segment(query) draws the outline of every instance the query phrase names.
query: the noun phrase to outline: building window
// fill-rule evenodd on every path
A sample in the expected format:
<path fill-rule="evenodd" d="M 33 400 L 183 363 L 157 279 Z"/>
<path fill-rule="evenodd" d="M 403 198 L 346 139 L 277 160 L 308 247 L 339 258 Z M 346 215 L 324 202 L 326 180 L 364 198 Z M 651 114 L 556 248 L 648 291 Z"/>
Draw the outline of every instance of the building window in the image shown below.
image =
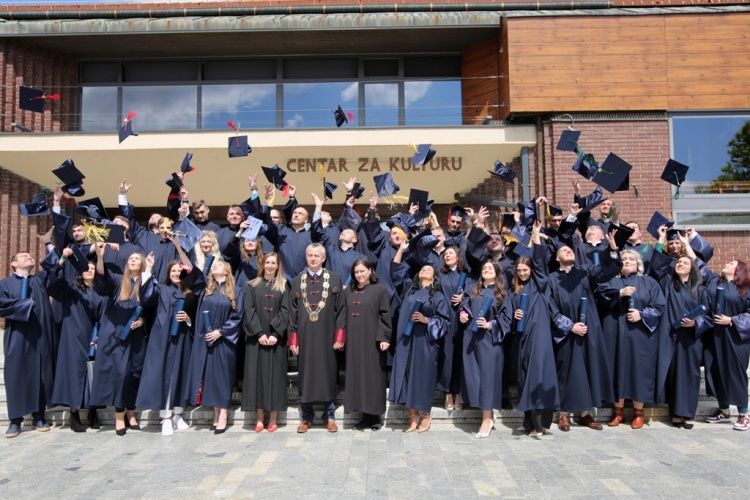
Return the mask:
<path fill-rule="evenodd" d="M 356 126 L 356 115 L 358 111 L 358 94 L 356 82 L 337 82 L 333 83 L 288 83 L 283 85 L 283 128 L 327 128 L 336 127 L 333 110 L 340 104 L 345 111 L 352 112 L 355 116 L 355 123 L 351 123 L 347 126 Z"/>
<path fill-rule="evenodd" d="M 276 84 L 229 84 L 227 85 L 206 85 L 202 86 L 201 105 L 201 128 L 206 130 L 227 129 L 227 120 L 232 120 L 242 129 L 260 128 L 265 129 L 271 129 L 276 127 Z"/>
<path fill-rule="evenodd" d="M 197 128 L 197 85 L 171 85 L 169 86 L 130 86 L 122 88 L 122 105 L 121 110 L 122 116 L 126 116 L 129 111 L 137 112 L 136 131 L 159 131 L 182 130 L 193 130 Z"/>
<path fill-rule="evenodd" d="M 423 80 L 421 81 L 407 81 L 404 86 L 405 118 L 405 125 L 414 127 L 431 126 L 454 126 L 462 124 L 461 80 L 447 81 L 435 81 Z"/>

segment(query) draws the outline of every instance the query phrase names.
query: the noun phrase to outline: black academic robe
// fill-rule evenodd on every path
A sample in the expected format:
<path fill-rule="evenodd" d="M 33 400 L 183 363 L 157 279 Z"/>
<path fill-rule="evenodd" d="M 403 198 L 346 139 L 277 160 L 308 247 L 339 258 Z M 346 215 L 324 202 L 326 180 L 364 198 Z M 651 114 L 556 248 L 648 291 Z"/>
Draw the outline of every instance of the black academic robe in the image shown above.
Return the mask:
<path fill-rule="evenodd" d="M 168 263 L 174 260 L 179 260 L 178 252 L 171 241 L 162 239 L 160 235 L 149 230 L 140 225 L 135 218 L 133 205 L 120 205 L 121 213 L 128 218 L 130 225 L 130 231 L 129 238 L 132 243 L 142 249 L 144 255 L 148 255 L 150 252 L 154 252 L 154 260 L 153 275 L 159 281 L 163 281 L 168 273 Z M 188 253 L 192 252 L 191 248 Z"/>
<path fill-rule="evenodd" d="M 747 371 L 750 358 L 750 292 L 741 297 L 735 283 L 722 280 L 713 273 L 707 285 L 712 312 L 716 310 L 716 290 L 719 286 L 724 288 L 724 315 L 732 317 L 733 326 L 714 324 L 712 330 L 703 334 L 706 383 L 707 394 L 715 396 L 720 403 L 748 407 L 748 382 Z"/>
<path fill-rule="evenodd" d="M 312 278 L 306 270 L 306 288 L 309 305 L 312 311 L 318 311 L 318 305 L 322 300 L 322 292 L 328 289 L 328 296 L 325 300 L 325 305 L 318 313 L 318 320 L 314 322 L 310 320 L 310 316 L 303 303 L 301 284 L 301 276 L 296 276 L 291 283 L 289 315 L 289 346 L 299 346 L 298 377 L 300 399 L 300 403 L 325 402 L 335 399 L 338 391 L 338 366 L 333 346 L 335 342 L 346 342 L 346 306 L 340 276 L 323 268 L 317 278 Z M 329 276 L 327 284 L 325 278 L 326 272 Z"/>
<path fill-rule="evenodd" d="M 247 261 L 239 248 L 242 243 L 241 239 L 233 238 L 222 250 L 223 258 L 229 262 L 234 273 L 236 283 L 241 283 L 250 281 L 256 278 L 259 272 L 257 259 L 255 255 L 250 255 Z M 263 248 L 266 253 L 271 250 L 265 250 L 268 246 L 262 245 Z"/>
<path fill-rule="evenodd" d="M 455 269 L 446 273 L 440 272 L 441 291 L 448 300 L 450 306 L 449 311 L 449 319 L 450 323 L 447 332 L 439 341 L 438 366 L 438 380 L 437 389 L 450 394 L 459 394 L 463 369 L 463 359 L 461 355 L 463 343 L 463 331 L 458 320 L 458 310 L 460 303 L 455 306 L 450 302 L 451 297 L 456 293 L 456 289 L 459 283 L 461 273 Z M 464 289 L 468 290 L 472 280 L 468 279 L 464 285 Z M 457 294 L 463 296 L 465 292 L 461 291 Z"/>
<path fill-rule="evenodd" d="M 490 254 L 486 251 L 486 246 L 492 237 L 481 229 L 473 226 L 467 237 L 467 244 L 465 256 L 468 265 L 474 274 L 474 278 L 478 278 L 481 273 L 481 267 L 484 262 L 491 259 Z M 512 279 L 514 263 L 510 258 L 504 256 L 497 260 L 503 270 L 506 284 Z"/>
<path fill-rule="evenodd" d="M 129 241 L 119 244 L 119 250 L 114 250 L 108 246 L 105 249 L 104 261 L 107 271 L 112 274 L 122 274 L 125 270 L 127 261 L 132 254 L 139 253 L 145 255 L 142 248 Z"/>
<path fill-rule="evenodd" d="M 20 300 L 21 278 L 14 274 L 0 281 L 0 317 L 5 318 L 5 327 L 3 336 L 4 358 L 4 373 L 8 418 L 13 419 L 44 410 L 43 400 L 52 402 L 52 392 L 54 385 L 55 361 L 53 349 L 53 324 L 51 308 L 45 287 L 46 273 L 42 272 L 29 277 L 29 298 Z"/>
<path fill-rule="evenodd" d="M 495 297 L 495 287 L 483 287 L 477 296 L 466 298 L 459 309 L 469 314 L 469 321 L 464 326 L 462 353 L 463 361 L 463 374 L 461 388 L 461 401 L 465 405 L 485 410 L 502 409 L 504 354 L 502 343 L 509 331 L 511 318 L 509 305 L 504 302 L 499 303 Z M 480 315 L 484 302 L 489 299 L 493 302 L 484 317 L 492 325 L 490 329 L 477 328 L 476 332 L 472 332 L 472 324 Z"/>
<path fill-rule="evenodd" d="M 207 296 L 204 290 L 200 296 L 196 313 L 195 332 L 184 393 L 190 404 L 226 409 L 230 407 L 233 384 L 235 378 L 236 350 L 237 341 L 242 331 L 245 286 L 234 286 L 235 306 L 220 290 L 222 286 L 218 285 L 213 294 Z M 218 340 L 209 344 L 205 339 L 205 334 L 218 329 L 222 335 Z M 210 314 L 211 325 L 206 324 L 204 320 L 206 310 Z"/>
<path fill-rule="evenodd" d="M 326 247 L 326 256 L 325 267 L 340 276 L 344 284 L 351 280 L 351 273 L 354 262 L 366 257 L 354 248 L 343 250 L 340 245 L 338 239 L 340 232 L 336 227 L 323 228 L 320 219 L 313 221 L 311 225 L 311 241 L 321 243 Z"/>
<path fill-rule="evenodd" d="M 626 242 L 624 248 L 626 250 L 632 250 L 638 253 L 642 260 L 644 265 L 644 274 L 649 275 L 651 260 L 652 256 L 654 252 L 654 248 L 650 245 L 642 242 L 635 244 L 631 244 L 630 242 Z"/>
<path fill-rule="evenodd" d="M 216 224 L 210 221 L 211 220 L 200 222 L 192 218 L 192 223 L 199 229 L 202 231 L 212 231 L 218 234 L 220 227 Z"/>
<path fill-rule="evenodd" d="M 392 272 L 394 280 L 403 291 L 402 303 L 397 325 L 396 344 L 388 400 L 421 411 L 430 411 L 438 379 L 438 365 L 439 341 L 446 333 L 450 327 L 450 303 L 439 290 L 432 292 L 427 287 L 413 289 L 411 279 L 405 279 L 408 265 L 394 263 Z M 427 319 L 429 323 L 414 322 L 410 336 L 405 334 L 406 326 L 411 320 L 411 312 L 417 300 L 422 303 L 419 310 Z"/>
<path fill-rule="evenodd" d="M 300 274 L 307 267 L 306 258 L 306 249 L 312 241 L 310 231 L 304 229 L 297 231 L 290 227 L 279 224 L 272 224 L 266 234 L 266 236 L 271 243 L 277 249 L 286 274 L 290 280 Z"/>
<path fill-rule="evenodd" d="M 605 343 L 613 387 L 615 400 L 628 399 L 638 402 L 654 403 L 658 401 L 658 387 L 657 369 L 659 362 L 659 345 L 663 343 L 660 337 L 665 331 L 658 328 L 666 306 L 665 298 L 658 283 L 648 276 L 632 274 L 628 276 L 618 276 L 606 283 L 599 285 L 595 291 L 602 311 L 602 327 L 605 334 Z M 636 291 L 633 296 L 634 308 L 640 312 L 641 318 L 638 322 L 629 322 L 626 316 L 629 309 L 629 297 L 620 297 L 620 290 L 629 286 L 635 287 Z"/>
<path fill-rule="evenodd" d="M 386 409 L 387 370 L 386 355 L 380 349 L 380 342 L 390 342 L 392 326 L 388 293 L 384 286 L 377 284 L 366 284 L 362 289 L 347 288 L 344 292 L 347 311 L 346 379 L 346 387 L 343 412 L 348 413 L 354 411 L 375 415 L 384 414 Z"/>
<path fill-rule="evenodd" d="M 241 409 L 245 411 L 255 411 L 259 409 L 267 411 L 285 411 L 287 403 L 287 336 L 289 317 L 289 286 L 282 292 L 273 289 L 270 281 L 263 280 L 254 287 L 248 286 L 245 299 L 244 327 L 246 336 L 246 350 Z M 259 345 L 258 340 L 263 335 L 274 338 L 278 341 L 272 346 Z"/>
<path fill-rule="evenodd" d="M 189 357 L 192 347 L 193 329 L 185 322 L 177 322 L 178 327 L 175 335 L 171 334 L 172 324 L 177 311 L 176 307 L 179 300 L 184 300 L 183 311 L 187 313 L 194 325 L 196 320 L 196 293 L 200 294 L 205 284 L 201 269 L 194 267 L 184 281 L 192 289 L 192 293 L 185 293 L 177 286 L 159 283 L 153 275 L 141 288 L 141 305 L 156 308 L 154 323 L 151 328 L 136 406 L 153 410 L 171 410 L 176 406 L 183 406 L 187 399 L 183 392 L 184 384 L 188 373 Z"/>
<path fill-rule="evenodd" d="M 100 325 L 90 405 L 102 407 L 113 405 L 119 408 L 135 408 L 136 402 L 147 344 L 147 331 L 144 325 L 131 331 L 125 340 L 120 340 L 120 334 L 125 326 L 129 323 L 138 303 L 137 293 L 129 300 L 120 302 L 118 298 L 122 279 L 121 275 L 107 273 L 104 277 L 97 273 L 95 280 L 95 291 L 106 298 Z M 145 310 L 141 314 L 141 318 L 146 314 Z"/>
<path fill-rule="evenodd" d="M 701 284 L 695 297 L 691 296 L 691 291 L 684 285 L 680 283 L 679 290 L 675 290 L 671 275 L 666 275 L 659 282 L 665 295 L 667 306 L 660 325 L 664 332 L 663 342 L 660 348 L 665 354 L 659 358 L 665 362 L 659 366 L 659 382 L 665 382 L 665 393 L 671 415 L 691 419 L 695 417 L 700 389 L 701 367 L 703 356 L 703 345 L 702 336 L 713 327 L 713 317 L 710 312 L 710 306 L 706 289 Z M 702 303 L 708 310 L 695 319 L 696 324 L 693 328 L 671 327 L 673 323 Z"/>
<path fill-rule="evenodd" d="M 555 327 L 555 353 L 562 410 L 570 412 L 587 411 L 594 407 L 601 406 L 603 401 L 613 402 L 614 396 L 603 334 L 593 291 L 598 284 L 609 280 L 619 272 L 621 265 L 619 258 L 613 260 L 609 251 L 602 254 L 600 266 L 574 266 L 569 272 L 559 271 L 550 274 L 548 284 L 551 301 L 553 305 L 552 320 Z M 579 322 L 579 307 L 583 297 L 588 299 L 587 333 L 582 336 L 574 334 L 571 330 L 575 323 Z"/>

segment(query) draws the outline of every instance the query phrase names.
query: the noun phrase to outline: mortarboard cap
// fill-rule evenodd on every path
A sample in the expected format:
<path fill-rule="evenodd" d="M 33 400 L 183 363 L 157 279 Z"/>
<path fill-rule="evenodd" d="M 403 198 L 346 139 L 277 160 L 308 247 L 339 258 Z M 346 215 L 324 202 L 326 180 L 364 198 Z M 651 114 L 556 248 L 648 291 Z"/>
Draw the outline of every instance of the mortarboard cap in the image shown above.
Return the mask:
<path fill-rule="evenodd" d="M 94 220 L 97 222 L 101 222 L 104 220 L 110 220 L 101 200 L 97 197 L 89 199 L 79 202 L 76 208 L 76 213 L 83 218 Z"/>
<path fill-rule="evenodd" d="M 410 235 L 412 227 L 411 226 L 415 223 L 414 218 L 408 215 L 401 213 L 396 213 L 387 220 L 386 226 L 392 229 L 395 227 L 399 227 L 401 229 L 406 233 L 407 237 Z"/>
<path fill-rule="evenodd" d="M 378 175 L 373 177 L 378 197 L 384 197 L 395 194 L 399 191 L 399 187 L 394 181 L 390 172 Z"/>
<path fill-rule="evenodd" d="M 678 240 L 679 240 L 679 235 L 685 236 L 685 230 L 669 229 L 666 234 L 666 237 L 667 241 Z"/>
<path fill-rule="evenodd" d="M 519 238 L 517 243 L 513 246 L 512 253 L 519 257 L 526 256 L 531 257 L 533 254 L 533 245 L 531 245 L 531 234 L 525 233 Z"/>
<path fill-rule="evenodd" d="M 563 216 L 563 209 L 554 205 L 548 203 L 547 208 L 547 213 L 548 218 Z"/>
<path fill-rule="evenodd" d="M 29 87 L 21 86 L 19 90 L 19 108 L 25 110 L 40 113 L 44 111 L 45 101 L 48 100 L 59 100 L 60 96 L 57 94 L 48 95 L 42 90 Z"/>
<path fill-rule="evenodd" d="M 194 167 L 190 164 L 193 156 L 193 153 L 189 152 L 187 152 L 182 162 L 181 167 L 181 172 L 186 173 L 190 172 L 194 170 Z"/>
<path fill-rule="evenodd" d="M 74 197 L 85 195 L 85 191 L 82 186 L 82 181 L 85 177 L 76 167 L 72 159 L 66 159 L 58 168 L 51 171 L 63 182 L 62 191 Z"/>
<path fill-rule="evenodd" d="M 272 183 L 276 189 L 282 190 L 283 196 L 287 196 L 289 189 L 289 185 L 284 179 L 287 173 L 276 164 L 272 167 L 268 167 L 262 166 L 262 169 L 266 178 L 268 182 Z"/>
<path fill-rule="evenodd" d="M 574 152 L 576 149 L 579 137 L 580 137 L 581 133 L 580 131 L 564 130 L 561 135 L 556 148 L 557 150 Z"/>
<path fill-rule="evenodd" d="M 661 175 L 661 179 L 666 181 L 678 187 L 685 181 L 687 173 L 690 167 L 674 160 L 670 159 L 667 163 Z"/>
<path fill-rule="evenodd" d="M 658 228 L 662 226 L 662 225 L 666 225 L 668 228 L 674 226 L 674 221 L 666 217 L 658 211 L 655 211 L 646 229 L 648 233 L 658 240 L 659 236 L 658 232 Z"/>
<path fill-rule="evenodd" d="M 333 197 L 333 193 L 337 188 L 338 187 L 336 183 L 326 181 L 324 177 L 323 181 L 324 193 L 325 199 L 332 199 Z"/>
<path fill-rule="evenodd" d="M 71 248 L 73 255 L 69 260 L 76 271 L 80 275 L 81 275 L 89 270 L 89 261 L 87 256 L 81 249 L 78 245 L 72 245 Z"/>
<path fill-rule="evenodd" d="M 566 219 L 561 222 L 558 232 L 561 235 L 565 237 L 570 237 L 574 235 L 579 226 L 578 220 L 571 222 Z"/>
<path fill-rule="evenodd" d="M 255 192 L 252 196 L 240 204 L 242 211 L 246 218 L 257 213 L 260 212 L 261 208 L 260 199 Z"/>
<path fill-rule="evenodd" d="M 337 109 L 333 110 L 335 121 L 337 127 L 341 127 L 344 123 L 348 123 L 354 120 L 354 115 L 350 112 L 345 113 L 340 105 L 338 105 Z"/>
<path fill-rule="evenodd" d="M 628 176 L 632 166 L 613 153 L 610 153 L 602 164 L 593 173 L 591 180 L 611 193 L 615 193 L 621 187 Z"/>
<path fill-rule="evenodd" d="M 416 189 L 411 189 L 409 194 L 408 205 L 410 208 L 412 204 L 418 205 L 418 211 L 424 214 L 428 212 L 428 198 L 429 194 L 427 191 Z"/>
<path fill-rule="evenodd" d="M 592 154 L 583 154 L 578 156 L 578 157 L 572 168 L 576 172 L 580 175 L 587 179 L 591 179 L 594 174 L 596 170 L 594 166 L 595 160 Z"/>
<path fill-rule="evenodd" d="M 591 210 L 603 202 L 607 198 L 603 198 L 602 191 L 601 187 L 596 187 L 593 192 L 586 196 L 578 198 L 578 204 L 580 208 L 584 211 L 589 211 Z"/>
<path fill-rule="evenodd" d="M 352 191 L 347 193 L 347 199 L 353 196 L 357 199 L 361 198 L 363 196 L 365 189 L 360 183 L 355 183 L 353 186 Z"/>
<path fill-rule="evenodd" d="M 525 227 L 530 228 L 533 224 L 535 220 L 538 220 L 538 215 L 537 206 L 534 200 L 526 202 L 518 202 L 517 205 L 521 214 L 521 218 L 520 223 Z"/>
<path fill-rule="evenodd" d="M 257 239 L 259 233 L 264 223 L 259 219 L 250 216 L 246 219 L 250 222 L 250 226 L 241 234 L 242 238 L 253 241 Z"/>
<path fill-rule="evenodd" d="M 413 157 L 411 162 L 412 164 L 423 165 L 430 161 L 436 154 L 436 150 L 432 149 L 430 144 L 421 144 L 417 146 L 415 155 Z"/>
<path fill-rule="evenodd" d="M 203 233 L 201 229 L 196 226 L 190 219 L 187 218 L 177 221 L 172 230 L 174 235 L 179 242 L 182 249 L 187 252 L 194 248 L 196 243 L 203 237 Z"/>
<path fill-rule="evenodd" d="M 634 233 L 634 229 L 631 228 L 625 225 L 621 225 L 609 224 L 609 233 L 612 233 L 612 231 L 617 230 L 614 237 L 617 248 L 621 251 L 625 246 L 625 245 L 628 240 Z"/>
<path fill-rule="evenodd" d="M 106 224 L 106 228 L 109 232 L 108 236 L 105 239 L 106 242 L 121 244 L 125 243 L 125 237 L 124 239 L 125 231 L 125 226 L 114 224 Z"/>
<path fill-rule="evenodd" d="M 173 172 L 171 175 L 171 178 L 166 180 L 165 183 L 167 185 L 173 190 L 178 191 L 184 186 L 183 182 L 178 175 L 178 174 Z"/>
<path fill-rule="evenodd" d="M 502 216 L 501 223 L 501 227 L 503 227 L 514 228 L 516 223 L 514 214 L 512 213 L 503 213 Z"/>
<path fill-rule="evenodd" d="M 456 205 L 457 206 L 452 206 L 449 210 L 447 223 L 450 224 L 451 217 L 460 217 L 463 222 L 467 222 L 469 218 L 467 211 L 463 207 Z"/>
<path fill-rule="evenodd" d="M 489 172 L 494 176 L 499 178 L 507 182 L 512 182 L 516 177 L 516 173 L 507 167 L 501 162 L 497 160 L 494 165 L 494 170 Z"/>
<path fill-rule="evenodd" d="M 252 152 L 252 148 L 248 143 L 248 136 L 245 135 L 241 136 L 237 136 L 228 138 L 228 156 L 231 158 L 242 157 L 246 157 Z"/>
<path fill-rule="evenodd" d="M 22 215 L 26 217 L 31 216 L 41 216 L 50 214 L 46 193 L 42 193 L 35 195 L 29 202 L 18 204 Z"/>
<path fill-rule="evenodd" d="M 137 115 L 133 112 L 128 112 L 125 122 L 124 126 L 119 129 L 119 142 L 121 143 L 130 136 L 135 136 L 139 135 L 133 129 L 132 121 Z"/>

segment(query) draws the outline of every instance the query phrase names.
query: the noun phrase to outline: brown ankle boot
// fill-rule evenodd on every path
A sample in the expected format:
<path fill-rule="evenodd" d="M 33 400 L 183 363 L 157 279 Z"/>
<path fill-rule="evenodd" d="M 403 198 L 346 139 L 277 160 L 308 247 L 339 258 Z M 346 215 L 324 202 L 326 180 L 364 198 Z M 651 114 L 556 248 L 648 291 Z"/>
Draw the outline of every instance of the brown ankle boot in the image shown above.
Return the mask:
<path fill-rule="evenodd" d="M 634 409 L 634 417 L 631 423 L 631 429 L 641 429 L 644 425 L 644 414 L 643 409 Z"/>
<path fill-rule="evenodd" d="M 569 415 L 566 413 L 561 413 L 559 419 L 558 424 L 558 428 L 562 431 L 567 433 L 570 429 L 570 424 Z"/>
<path fill-rule="evenodd" d="M 409 433 L 417 431 L 417 427 L 419 420 L 419 412 L 416 410 L 409 409 L 409 418 L 410 422 L 408 427 L 403 432 Z"/>
<path fill-rule="evenodd" d="M 613 410 L 613 418 L 609 421 L 608 426 L 613 427 L 619 426 L 619 425 L 623 420 L 624 416 L 623 412 L 624 408 L 615 406 Z"/>

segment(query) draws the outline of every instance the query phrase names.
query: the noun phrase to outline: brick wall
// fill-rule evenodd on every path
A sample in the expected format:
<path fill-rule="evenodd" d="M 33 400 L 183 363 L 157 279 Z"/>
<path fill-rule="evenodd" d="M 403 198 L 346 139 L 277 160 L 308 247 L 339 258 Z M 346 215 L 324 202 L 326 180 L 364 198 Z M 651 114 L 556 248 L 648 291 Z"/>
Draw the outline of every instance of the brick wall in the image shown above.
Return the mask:
<path fill-rule="evenodd" d="M 77 94 L 76 87 L 76 60 L 71 56 L 39 49 L 11 39 L 0 39 L 0 74 L 3 84 L 0 88 L 0 100 L 4 109 L 0 116 L 0 132 L 19 132 L 11 127 L 11 123 L 17 122 L 37 132 L 57 132 L 74 130 Z M 38 88 L 50 94 L 60 94 L 60 100 L 56 101 L 46 101 L 44 114 L 21 110 L 18 105 L 20 85 Z"/>

